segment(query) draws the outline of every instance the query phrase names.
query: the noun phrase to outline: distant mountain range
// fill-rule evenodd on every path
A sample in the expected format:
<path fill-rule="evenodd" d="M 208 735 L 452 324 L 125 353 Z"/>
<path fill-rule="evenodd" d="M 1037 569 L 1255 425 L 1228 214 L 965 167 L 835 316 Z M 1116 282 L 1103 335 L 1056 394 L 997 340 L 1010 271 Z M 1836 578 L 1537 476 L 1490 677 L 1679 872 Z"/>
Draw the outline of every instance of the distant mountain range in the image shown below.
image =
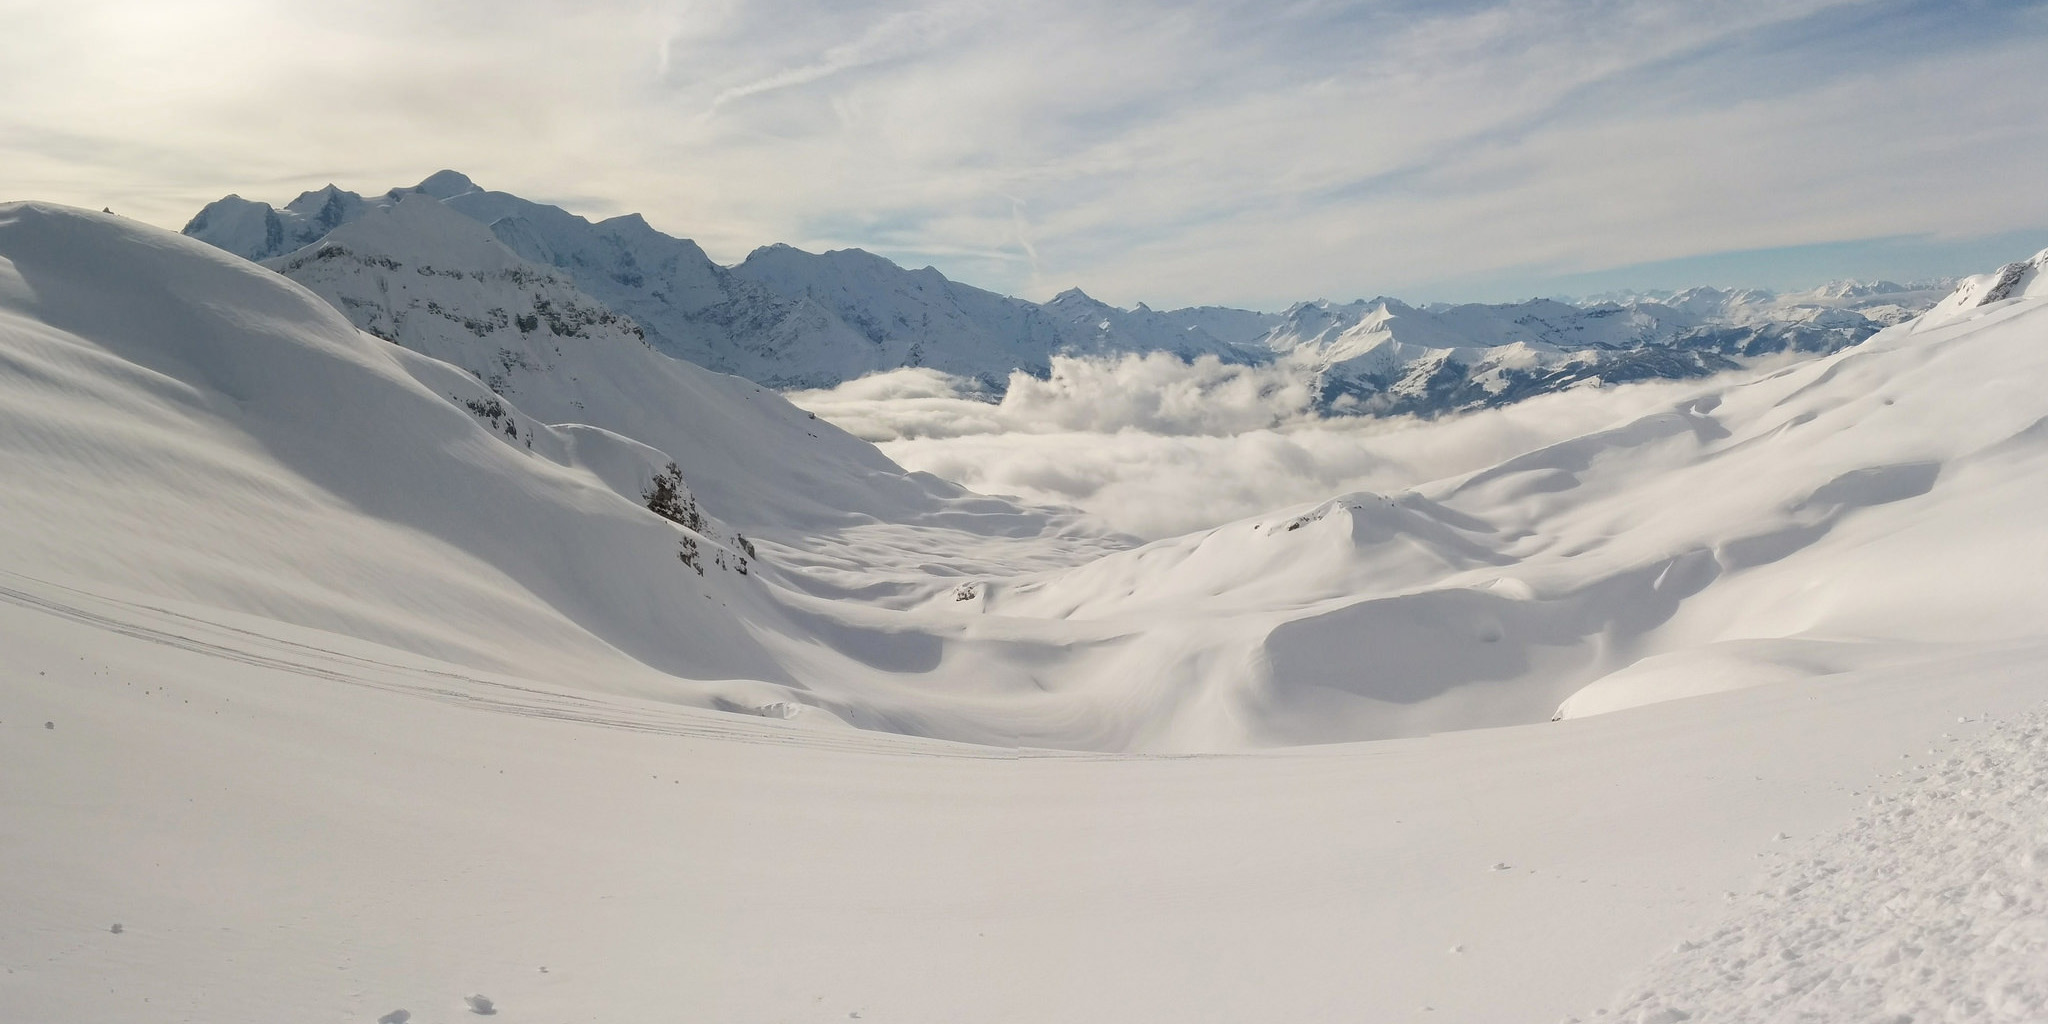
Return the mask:
<path fill-rule="evenodd" d="M 1239 310 L 1124 311 L 1074 291 L 1042 306 L 953 282 L 931 268 L 912 271 L 860 249 L 813 254 L 784 245 L 763 246 L 734 268 L 717 265 L 692 241 L 663 234 L 634 214 L 592 223 L 565 210 L 478 187 L 464 175 L 444 170 L 414 186 L 367 198 L 332 186 L 302 195 L 281 209 L 231 196 L 206 206 L 184 229 L 187 234 L 256 261 L 275 258 L 313 244 L 345 224 L 419 194 L 489 228 L 501 243 L 527 261 L 561 270 L 580 290 L 639 324 L 650 344 L 668 354 L 777 388 L 826 387 L 878 370 L 920 365 L 975 379 L 1000 392 L 1013 369 L 1044 376 L 1052 354 L 1170 351 L 1187 359 L 1206 354 L 1238 362 L 1252 358 L 1243 344 L 1254 341 L 1275 318 Z"/>
<path fill-rule="evenodd" d="M 779 244 L 759 248 L 734 267 L 717 265 L 695 242 L 658 232 L 636 213 L 593 223 L 560 208 L 481 188 L 461 173 L 444 171 L 372 198 L 329 186 L 277 207 L 231 195 L 204 207 L 183 232 L 252 261 L 278 261 L 288 274 L 312 265 L 305 253 L 363 217 L 411 201 L 435 204 L 483 227 L 513 256 L 553 271 L 594 310 L 625 318 L 648 344 L 664 353 L 776 388 L 826 388 L 873 372 L 923 366 L 972 380 L 977 389 L 1000 395 L 1014 371 L 1044 377 L 1055 355 L 1113 357 L 1166 351 L 1180 358 L 1281 366 L 1304 377 L 1326 413 L 1430 415 L 1505 404 L 1538 394 L 1591 384 L 1705 376 L 1779 353 L 1823 354 L 1841 349 L 1935 304 L 1953 284 L 1840 283 L 1798 294 L 1700 288 L 1677 293 L 1616 295 L 1585 302 L 1539 299 L 1513 304 L 1411 305 L 1386 297 L 1343 304 L 1305 301 L 1279 314 L 1211 306 L 1164 311 L 1111 306 L 1074 289 L 1038 304 L 951 281 L 931 267 L 911 271 L 858 248 L 816 254 Z M 363 329 L 402 342 L 397 313 L 356 294 L 343 309 Z M 435 248 L 434 239 L 415 231 L 379 243 L 407 262 Z"/>
<path fill-rule="evenodd" d="M 1326 302 L 1296 304 L 1256 343 L 1273 357 L 1315 380 L 1320 405 L 1327 411 L 1428 415 L 1508 404 L 1534 395 L 1590 384 L 1707 376 L 1781 353 L 1820 355 L 1840 350 L 1931 307 L 1952 289 L 1952 281 L 1912 285 L 1841 283 L 1798 294 L 1696 288 L 1670 296 L 1574 303 L 1545 298 L 1510 304 L 1435 304 L 1417 307 L 1386 297 L 1340 305 Z"/>

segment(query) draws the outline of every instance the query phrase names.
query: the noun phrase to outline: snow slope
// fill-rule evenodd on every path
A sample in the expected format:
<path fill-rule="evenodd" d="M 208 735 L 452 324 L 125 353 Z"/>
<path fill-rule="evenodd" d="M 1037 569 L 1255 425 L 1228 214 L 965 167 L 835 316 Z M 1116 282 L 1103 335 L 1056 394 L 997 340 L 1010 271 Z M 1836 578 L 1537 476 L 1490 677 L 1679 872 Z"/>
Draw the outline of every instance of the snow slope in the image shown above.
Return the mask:
<path fill-rule="evenodd" d="M 12 570 L 35 578 L 165 597 L 334 632 L 487 670 L 519 666 L 609 692 L 635 692 L 704 707 L 809 709 L 817 720 L 996 741 L 1012 739 L 1019 721 L 1057 741 L 1063 712 L 1013 708 L 992 697 L 1030 672 L 1020 665 L 986 682 L 930 679 L 937 661 L 999 658 L 1012 644 L 966 638 L 958 623 L 909 623 L 873 603 L 950 591 L 964 570 L 1012 571 L 1002 554 L 1025 566 L 1065 563 L 1119 541 L 1063 515 L 970 494 L 934 478 L 903 473 L 867 445 L 814 421 L 767 391 L 650 352 L 626 326 L 506 252 L 486 234 L 452 242 L 439 223 L 424 226 L 443 247 L 401 263 L 364 239 L 404 240 L 446 210 L 410 201 L 360 220 L 358 230 L 283 261 L 325 288 L 362 286 L 370 300 L 341 306 L 451 357 L 502 369 L 501 394 L 456 366 L 356 331 L 319 297 L 268 270 L 119 219 L 31 204 L 6 207 L 0 250 L 12 269 L 3 298 L 9 372 L 2 378 L 10 525 L 0 553 Z M 648 511 L 645 495 L 668 464 L 682 468 L 679 497 L 690 511 L 667 520 Z M 583 419 L 553 425 L 520 402 Z"/>
<path fill-rule="evenodd" d="M 1068 566 L 1087 546 L 1007 502 L 989 529 L 973 497 L 907 482 L 817 481 L 932 515 L 924 536 L 995 571 L 867 565 L 868 536 L 822 529 L 746 561 L 736 524 L 771 521 L 715 460 L 683 481 L 713 513 L 685 525 L 647 509 L 642 490 L 676 453 L 605 426 L 550 422 L 521 403 L 625 399 L 620 375 L 663 373 L 628 328 L 479 236 L 413 264 L 378 247 L 443 211 L 406 200 L 292 271 L 392 332 L 466 359 L 515 350 L 498 394 L 457 364 L 361 333 L 308 287 L 191 241 L 107 216 L 26 203 L 0 208 L 0 856 L 0 1018 L 32 1020 L 468 1020 L 480 994 L 503 1020 L 1502 1020 L 1585 1016 L 1602 1003 L 1648 1019 L 1805 1012 L 1828 1020 L 1928 1007 L 2018 1022 L 2048 1014 L 2033 978 L 2038 712 L 2048 686 L 2039 512 L 2048 489 L 2048 303 L 2038 258 L 1965 283 L 1933 312 L 1838 354 L 1743 381 L 1709 380 L 1670 409 L 1397 495 L 1349 495 Z M 806 418 L 737 382 L 682 370 L 702 403 L 671 414 L 733 418 L 734 467 L 760 466 L 762 496 L 844 463 L 804 455 Z M 1892 899 L 1887 920 L 1852 921 L 1857 879 Z M 1979 934 L 1940 895 L 1959 885 L 1991 915 Z M 1815 955 L 1813 973 L 1756 960 L 1788 952 Z M 1974 800 L 1940 830 L 1909 819 Z M 520 329 L 552 309 L 568 331 Z M 1898 775 L 1932 748 L 1953 761 Z"/>
<path fill-rule="evenodd" d="M 611 312 L 554 271 L 522 260 L 479 224 L 424 196 L 411 196 L 392 206 L 374 209 L 302 250 L 270 260 L 268 265 L 319 295 L 371 334 L 468 371 L 491 392 L 547 423 L 585 423 L 653 446 L 677 462 L 694 492 L 714 515 L 742 529 L 794 543 L 862 524 L 962 524 L 989 533 L 1033 536 L 1080 528 L 1067 517 L 975 496 L 933 477 L 904 473 L 868 445 L 824 424 L 758 385 L 660 354 L 648 346 L 638 325 Z"/>
<path fill-rule="evenodd" d="M 696 573 L 677 559 L 678 546 L 703 545 L 706 560 L 732 554 L 736 539 L 711 523 L 696 532 L 655 517 L 638 502 L 638 484 L 667 461 L 659 451 L 602 430 L 550 428 L 514 409 L 463 407 L 489 392 L 461 373 L 359 333 L 321 300 L 264 269 L 118 219 L 32 204 L 0 208 L 0 309 L 6 341 L 0 420 L 9 520 L 0 548 L 11 571 L 188 600 L 482 665 L 637 664 L 709 678 L 785 679 L 728 606 L 752 600 L 750 582 L 731 572 Z"/>
<path fill-rule="evenodd" d="M 397 374 L 425 416 L 491 441 L 493 482 L 442 489 L 439 468 L 383 476 L 359 456 L 342 487 L 325 451 L 398 451 L 414 428 L 384 416 L 367 437 L 345 410 L 393 399 L 353 395 L 272 344 L 266 354 L 304 375 L 306 395 L 264 395 L 293 414 L 242 424 L 219 443 L 298 452 L 277 472 L 313 480 L 377 521 L 452 543 L 539 594 L 555 614 L 636 662 L 698 683 L 649 683 L 672 700 L 717 707 L 735 700 L 707 683 L 744 676 L 754 705 L 797 703 L 869 727 L 963 740 L 1102 750 L 1198 751 L 1403 736 L 1568 717 L 1769 679 L 1794 680 L 2036 636 L 2048 598 L 2037 574 L 2000 572 L 2013 553 L 2038 549 L 2031 511 L 2043 503 L 2040 375 L 2045 312 L 2024 281 L 1967 283 L 1939 316 L 1893 328 L 1856 349 L 1755 379 L 1707 381 L 1673 408 L 1400 495 L 1352 495 L 1114 554 L 1121 541 L 1068 516 L 979 497 L 899 469 L 756 387 L 663 358 L 545 269 L 528 265 L 440 204 L 415 197 L 365 216 L 277 265 L 415 352 L 354 336 L 346 349 Z M 473 536 L 476 500 L 454 494 L 533 490 L 528 472 L 572 482 L 657 539 L 676 529 L 636 507 L 654 472 L 671 460 L 712 517 L 700 536 L 714 569 L 740 558 L 746 533 L 767 553 L 745 578 L 708 576 L 706 619 L 677 633 L 661 611 L 700 584 L 684 565 L 655 578 L 645 541 L 584 556 L 545 538 L 586 532 L 558 514 Z M 51 532 L 34 561 L 63 566 L 57 523 L 110 552 L 138 542 L 82 494 L 77 461 L 56 444 L 23 464 L 53 482 L 24 539 Z M 119 246 L 134 244 L 192 275 L 234 284 L 226 297 L 186 285 L 179 303 L 213 310 L 287 299 L 252 298 L 261 281 L 101 220 L 105 240 L 79 295 L 118 290 Z M 407 641 L 410 649 L 479 666 L 578 661 L 507 612 L 508 628 Z M 215 378 L 247 372 L 239 349 L 208 351 L 193 402 L 247 389 Z M 177 595 L 253 612 L 281 602 L 246 598 L 207 569 L 208 586 Z M 280 525 L 275 550 L 240 553 L 250 567 L 344 531 L 308 523 L 311 541 Z M 329 611 L 294 611 L 287 621 L 395 643 Z M 161 486 L 200 519 L 208 514 L 173 467 Z M 41 211 L 42 243 L 59 248 L 68 214 Z M 119 336 L 140 339 L 164 318 L 141 307 Z M 159 516 L 161 535 L 216 530 Z M 143 544 L 122 565 L 173 557 Z M 484 371 L 501 394 L 438 359 Z M 307 327 L 323 339 L 342 329 L 327 315 Z M 167 358 L 128 340 L 144 366 Z M 295 309 L 306 294 L 271 278 Z M 616 589 L 611 563 L 635 562 Z M 539 327 L 553 309 L 568 331 Z"/>
<path fill-rule="evenodd" d="M 1856 853 L 1887 896 L 1950 865 L 1985 863 L 2019 882 L 2020 863 L 1997 861 L 2039 818 L 2037 803 L 1983 802 L 2005 817 L 1956 818 L 1895 771 L 1937 746 L 1945 757 L 2000 759 L 1986 793 L 2022 794 L 2043 780 L 1982 718 L 2012 720 L 2047 697 L 2037 649 L 1725 694 L 1570 722 L 1249 756 L 1121 759 L 1028 756 L 686 709 L 436 663 L 342 639 L 78 594 L 8 577 L 0 586 L 0 851 L 9 867 L 0 895 L 0 1018 L 30 1021 L 375 1021 L 403 1008 L 417 1024 L 473 1020 L 462 997 L 485 994 L 505 1022 L 696 1020 L 1071 1022 L 1585 1020 L 1648 989 L 1708 1019 L 1770 1020 L 1771 989 L 1724 986 L 1687 1000 L 1708 971 L 1654 969 L 1653 955 L 1706 939 L 1693 958 L 1818 920 L 1856 897 L 1821 893 L 1783 917 L 1769 911 L 1819 858 Z M 1855 972 L 1907 1007 L 1970 977 L 2028 976 L 2025 943 L 1916 944 L 1917 957 L 1886 965 L 1886 937 L 1852 925 L 1805 961 L 1813 971 Z M 1947 927 L 1962 906 L 1918 887 L 1888 909 L 1894 935 Z M 1920 806 L 1943 827 L 1873 835 L 1856 822 L 1873 795 L 1892 807 Z M 1802 1020 L 1863 1022 L 1868 1000 L 1819 987 L 1801 997 Z M 2029 1022 L 2048 1007 L 2010 997 L 1963 1019 Z M 1911 839 L 1869 855 L 1870 839 Z"/>
<path fill-rule="evenodd" d="M 1736 901 L 1737 911 L 1700 938 L 1683 940 L 1653 968 L 1613 1015 L 1622 1020 L 1735 1019 L 1767 1022 L 1811 1020 L 2036 1019 L 2048 1000 L 2048 835 L 2043 834 L 2038 791 L 2048 777 L 2048 712 L 2038 710 L 1991 726 L 1965 743 L 1947 733 L 1921 757 L 1904 754 L 1906 784 L 1871 798 L 1856 822 L 1776 864 L 1762 887 Z"/>
<path fill-rule="evenodd" d="M 2048 377 L 2048 306 L 2024 295 L 2024 273 L 2008 270 L 2013 286 L 1975 278 L 1927 318 L 1889 329 L 1857 349 L 1757 378 L 1707 383 L 1668 410 L 1399 495 L 1355 494 L 1108 556 L 1085 566 L 991 583 L 979 598 L 991 616 L 1077 623 L 1125 637 L 1147 663 L 1180 665 L 1156 692 L 1173 694 L 1172 726 L 1155 721 L 1148 743 L 1208 747 L 1405 735 L 1590 713 L 1769 680 L 1806 679 L 1961 645 L 2038 639 L 2048 598 L 2041 574 L 2006 567 L 2046 555 L 2033 511 L 2048 500 L 2048 400 L 2035 382 Z"/>

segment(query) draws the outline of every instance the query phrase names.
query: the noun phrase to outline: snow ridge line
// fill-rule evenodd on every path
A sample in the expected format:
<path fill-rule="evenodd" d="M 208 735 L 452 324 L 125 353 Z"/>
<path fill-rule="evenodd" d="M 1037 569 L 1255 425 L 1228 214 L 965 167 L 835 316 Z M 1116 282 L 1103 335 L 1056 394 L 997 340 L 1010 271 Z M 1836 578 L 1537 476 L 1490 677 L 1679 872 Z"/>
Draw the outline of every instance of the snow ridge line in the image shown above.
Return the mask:
<path fill-rule="evenodd" d="M 1661 956 L 1635 988 L 1598 1016 L 1643 1024 L 1707 1021 L 1781 1022 L 1854 1021 L 1863 1024 L 1929 1024 L 1936 1021 L 2033 1022 L 2048 1020 L 2048 710 L 2037 709 L 1953 747 L 1939 763 L 1890 774 L 1902 784 L 1870 798 L 1870 809 L 1844 830 L 1819 841 L 1807 856 L 1782 864 L 1710 935 Z"/>

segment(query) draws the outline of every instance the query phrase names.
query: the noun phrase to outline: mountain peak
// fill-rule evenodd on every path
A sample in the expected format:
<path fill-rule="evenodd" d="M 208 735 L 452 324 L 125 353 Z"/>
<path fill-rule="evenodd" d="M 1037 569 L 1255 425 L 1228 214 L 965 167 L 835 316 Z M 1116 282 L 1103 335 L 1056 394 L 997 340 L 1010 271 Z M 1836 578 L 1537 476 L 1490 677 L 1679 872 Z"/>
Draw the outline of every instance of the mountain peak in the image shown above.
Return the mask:
<path fill-rule="evenodd" d="M 285 209 L 297 212 L 313 212 L 318 211 L 331 204 L 343 201 L 344 196 L 348 199 L 359 199 L 358 194 L 342 190 L 332 182 L 321 188 L 305 191 L 285 205 Z"/>
<path fill-rule="evenodd" d="M 428 176 L 419 183 L 412 191 L 423 193 L 437 199 L 444 199 L 478 190 L 478 186 L 467 176 L 454 170 L 444 169 Z"/>
<path fill-rule="evenodd" d="M 605 219 L 597 224 L 601 228 L 609 228 L 613 229 L 622 228 L 643 233 L 650 233 L 656 231 L 638 211 Z"/>
<path fill-rule="evenodd" d="M 394 205 L 373 207 L 301 249 L 270 260 L 271 265 L 290 265 L 316 246 L 339 245 L 363 255 L 401 256 L 407 264 L 432 267 L 497 270 L 516 265 L 519 258 L 496 239 L 487 227 L 448 208 L 427 192 L 408 192 Z"/>

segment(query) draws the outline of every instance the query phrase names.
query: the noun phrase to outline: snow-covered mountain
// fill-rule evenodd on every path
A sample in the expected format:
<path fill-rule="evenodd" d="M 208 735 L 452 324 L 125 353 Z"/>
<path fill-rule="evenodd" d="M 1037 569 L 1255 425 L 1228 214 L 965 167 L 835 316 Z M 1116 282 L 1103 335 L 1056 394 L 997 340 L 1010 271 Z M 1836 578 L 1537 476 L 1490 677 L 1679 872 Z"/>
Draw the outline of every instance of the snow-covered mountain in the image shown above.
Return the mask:
<path fill-rule="evenodd" d="M 1584 302 L 1630 305 L 1653 303 L 1710 321 L 1734 325 L 1797 322 L 1826 317 L 1832 311 L 1848 311 L 1884 327 L 1918 314 L 1948 294 L 1957 283 L 1953 280 L 1936 280 L 1916 283 L 1837 281 L 1807 291 L 1783 293 L 1760 289 L 1727 289 L 1696 287 L 1680 291 L 1620 292 L 1587 297 Z"/>
<path fill-rule="evenodd" d="M 1888 283 L 1876 286 L 1843 285 L 1795 296 L 1697 289 L 1663 300 L 1644 297 L 1576 304 L 1546 298 L 1513 304 L 1436 304 L 1419 308 L 1386 297 L 1340 305 L 1324 302 L 1298 304 L 1261 341 L 1282 362 L 1312 378 L 1322 408 L 1334 412 L 1378 412 L 1423 415 L 1499 406 L 1537 395 L 1589 384 L 1703 377 L 1784 353 L 1822 355 L 1859 343 L 1883 328 L 1924 310 L 1947 292 L 1946 287 L 1910 289 Z"/>
<path fill-rule="evenodd" d="M 1843 348 L 1934 303 L 1947 287 L 1842 283 L 1795 295 L 1699 288 L 1673 295 L 1632 295 L 1583 304 L 1541 299 L 1524 303 L 1412 306 L 1387 298 L 1343 304 L 1301 303 L 1279 315 L 1211 306 L 1168 311 L 1110 306 L 1074 288 L 1040 305 L 949 281 L 935 269 L 909 270 L 857 248 L 814 254 L 785 245 L 764 246 L 733 267 L 718 266 L 693 242 L 663 234 L 634 214 L 593 223 L 556 207 L 481 188 L 456 171 L 442 171 L 414 186 L 367 198 L 330 185 L 277 208 L 231 196 L 205 207 L 184 232 L 252 260 L 267 260 L 313 244 L 332 230 L 412 196 L 426 197 L 484 226 L 519 257 L 557 271 L 578 290 L 637 324 L 650 344 L 667 354 L 776 388 L 824 388 L 874 372 L 923 365 L 969 380 L 975 390 L 999 396 L 1013 371 L 1044 378 L 1055 355 L 1104 356 L 1166 352 L 1187 360 L 1210 355 L 1226 363 L 1278 363 L 1314 387 L 1322 412 L 1436 414 L 1497 405 L 1584 384 L 1699 377 L 1780 353 L 1822 354 Z"/>
<path fill-rule="evenodd" d="M 933 477 L 902 472 L 867 444 L 815 419 L 759 385 L 661 354 L 652 348 L 640 327 L 577 289 L 563 273 L 519 258 L 481 224 L 417 193 L 375 207 L 296 252 L 274 257 L 264 264 L 313 291 L 365 332 L 467 371 L 472 379 L 446 385 L 464 403 L 511 404 L 543 423 L 584 423 L 654 446 L 674 460 L 714 514 L 751 529 L 806 538 L 834 525 L 881 521 L 906 525 L 973 514 L 992 522 L 1014 516 L 1010 529 L 1031 534 L 1052 526 L 1057 517 L 977 497 Z"/>
<path fill-rule="evenodd" d="M 726 629 L 749 638 L 746 677 L 789 688 L 779 697 L 852 721 L 953 738 L 1116 749 L 1206 749 L 1399 735 L 1546 719 L 1555 711 L 1638 701 L 1632 680 L 1642 665 L 1714 665 L 1733 657 L 1779 665 L 1759 675 L 1890 655 L 1902 641 L 2026 633 L 2048 600 L 2030 576 L 1972 588 L 1898 626 L 1898 594 L 1944 593 L 1952 567 L 2031 538 L 2025 487 L 1928 498 L 1984 460 L 2037 457 L 2027 430 L 2048 411 L 2024 381 L 2038 353 L 2032 264 L 1966 283 L 1939 308 L 1859 346 L 1742 383 L 1715 378 L 1666 411 L 1406 494 L 1352 495 L 1114 554 L 1125 543 L 1070 516 L 979 496 L 897 468 L 864 443 L 823 426 L 764 388 L 665 357 L 554 270 L 523 260 L 480 224 L 425 193 L 374 206 L 314 244 L 270 261 L 290 282 L 104 219 L 27 206 L 14 213 L 24 237 L 91 240 L 94 293 L 120 292 L 120 272 L 145 282 L 172 270 L 123 270 L 125 248 L 153 254 L 191 283 L 159 322 L 180 323 L 207 310 L 285 304 L 297 311 L 275 329 L 333 339 L 341 320 L 306 307 L 307 289 L 403 348 L 357 337 L 346 349 L 401 371 L 416 404 L 459 412 L 500 452 L 508 480 L 432 492 L 529 490 L 523 472 L 565 473 L 636 508 L 668 463 L 708 518 L 693 536 L 716 561 L 761 544 L 737 595 L 710 594 L 734 619 L 665 633 L 644 583 L 613 594 L 602 573 L 575 568 L 571 622 L 643 662 L 692 680 L 734 674 L 723 660 L 697 662 L 687 653 Z M 1392 347 L 1480 335 L 1534 354 L 1613 347 L 1669 327 L 1636 309 L 1595 316 L 1563 304 L 1420 310 L 1384 301 L 1337 309 L 1301 307 L 1290 322 L 1323 328 L 1303 342 L 1363 364 Z M 327 387 L 318 422 L 251 421 L 238 444 L 298 452 L 268 430 L 397 458 L 405 428 L 384 413 L 377 440 L 356 437 L 354 410 L 392 408 L 392 396 Z M 442 469 L 382 480 L 365 464 L 341 491 L 366 508 L 410 509 L 424 497 L 364 496 L 382 486 L 410 492 Z M 565 519 L 525 539 L 461 540 L 509 555 L 507 574 L 525 581 Z M 240 351 L 208 354 L 194 394 L 248 394 Z M 1933 561 L 1881 539 L 1932 519 L 1957 519 Z M 1781 605 L 1784 588 L 1812 594 L 1815 579 L 1831 579 L 1826 615 L 1790 614 Z M 312 379 L 294 345 L 272 345 L 263 358 Z M 1866 563 L 1916 583 L 1905 589 L 1855 582 Z M 423 520 L 443 536 L 459 514 L 429 502 Z M 326 463 L 275 470 L 326 479 Z M 64 480 L 63 458 L 36 472 Z"/>
<path fill-rule="evenodd" d="M 1243 361 L 1251 357 L 1210 330 L 1241 340 L 1264 315 L 1235 310 L 1125 311 L 1097 304 L 1074 291 L 1075 300 L 1054 310 L 953 282 L 929 267 L 912 271 L 859 249 L 813 254 L 784 245 L 763 246 L 734 268 L 715 265 L 694 242 L 660 233 L 636 213 L 593 223 L 555 207 L 480 188 L 460 173 L 444 170 L 414 186 L 367 198 L 331 187 L 302 195 L 281 209 L 231 196 L 205 207 L 185 228 L 185 233 L 252 260 L 265 260 L 311 244 L 333 229 L 412 196 L 424 196 L 489 228 L 514 254 L 556 269 L 586 293 L 634 320 L 657 350 L 773 387 L 826 387 L 873 371 L 927 365 L 1001 390 L 1013 369 L 1043 375 L 1055 353 L 1111 354 L 1160 350 Z"/>
<path fill-rule="evenodd" d="M 282 1005 L 344 1020 L 449 1020 L 483 1006 L 510 1019 L 1339 1019 L 1587 1017 L 1628 977 L 1615 1019 L 1769 1019 L 1758 1006 L 1835 1020 L 1934 1015 L 1992 994 L 2013 1020 L 2043 1012 L 2039 814 L 2048 591 L 2038 513 L 2048 498 L 2048 253 L 1963 282 L 1933 309 L 1848 349 L 1768 371 L 1696 381 L 1660 411 L 1395 494 L 1346 494 L 1130 550 L 1059 517 L 909 475 L 756 386 L 665 358 L 580 288 L 435 202 L 402 197 L 273 259 L 281 274 L 122 218 L 35 204 L 0 205 L 0 840 L 14 884 L 0 887 L 0 1016 L 30 1020 L 264 1019 Z M 1229 751 L 1234 757 L 1062 757 L 1049 746 L 1105 753 Z"/>

